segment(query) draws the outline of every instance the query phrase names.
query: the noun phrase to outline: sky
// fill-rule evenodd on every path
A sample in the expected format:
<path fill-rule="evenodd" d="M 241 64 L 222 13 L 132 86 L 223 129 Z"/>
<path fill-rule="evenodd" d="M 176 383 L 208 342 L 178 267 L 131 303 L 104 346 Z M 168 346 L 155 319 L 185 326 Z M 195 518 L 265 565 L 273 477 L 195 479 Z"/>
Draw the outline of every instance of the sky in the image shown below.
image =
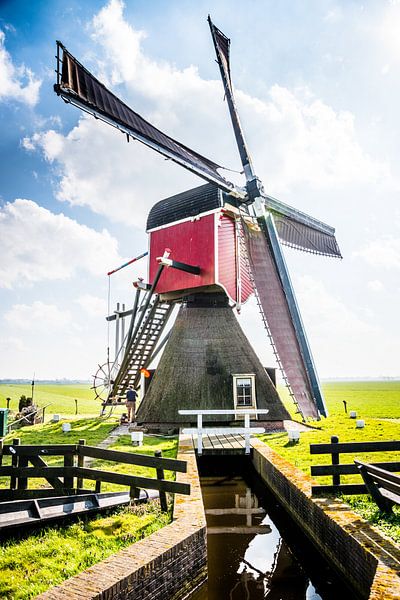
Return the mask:
<path fill-rule="evenodd" d="M 119 132 L 66 104 L 54 94 L 55 43 L 57 39 L 125 102 L 164 131 L 218 163 L 241 170 L 206 18 L 207 14 L 231 40 L 231 68 L 238 108 L 256 171 L 269 194 L 335 227 L 344 260 L 315 256 L 289 249 L 284 251 L 320 378 L 400 377 L 400 211 L 399 194 L 400 2 L 396 0 L 247 0 L 172 0 L 48 1 L 0 0 L 0 378 L 63 378 L 88 379 L 106 359 L 108 342 L 112 348 L 114 331 L 106 326 L 105 315 L 118 302 L 132 305 L 134 290 L 131 282 L 147 273 L 145 260 L 112 276 L 109 307 L 107 271 L 147 249 L 146 216 L 155 201 L 203 183 L 200 179 L 136 142 L 128 144 Z M 265 365 L 275 364 L 253 299 L 243 307 L 239 321 Z"/>

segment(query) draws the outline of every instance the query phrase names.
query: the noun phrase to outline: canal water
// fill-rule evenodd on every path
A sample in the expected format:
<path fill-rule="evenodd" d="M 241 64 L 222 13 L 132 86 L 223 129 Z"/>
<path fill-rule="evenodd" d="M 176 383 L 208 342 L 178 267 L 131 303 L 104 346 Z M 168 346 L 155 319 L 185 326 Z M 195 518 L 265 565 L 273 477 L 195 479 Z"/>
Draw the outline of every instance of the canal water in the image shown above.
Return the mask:
<path fill-rule="evenodd" d="M 189 598 L 192 600 L 357 600 L 356 596 L 340 582 L 297 527 L 287 516 L 268 492 L 249 461 L 231 457 L 200 458 L 199 463 L 203 499 L 206 512 L 208 534 L 208 581 Z"/>

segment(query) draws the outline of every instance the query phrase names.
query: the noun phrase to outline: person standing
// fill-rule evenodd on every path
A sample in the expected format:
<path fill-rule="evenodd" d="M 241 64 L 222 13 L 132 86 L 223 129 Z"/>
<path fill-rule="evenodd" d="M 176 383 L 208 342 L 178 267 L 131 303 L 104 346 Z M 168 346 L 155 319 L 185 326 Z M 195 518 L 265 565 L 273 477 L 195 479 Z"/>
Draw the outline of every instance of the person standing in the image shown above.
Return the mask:
<path fill-rule="evenodd" d="M 128 416 L 128 423 L 132 423 L 136 421 L 136 406 L 137 392 L 132 388 L 134 387 L 130 386 L 129 387 L 126 394 L 126 404 Z"/>

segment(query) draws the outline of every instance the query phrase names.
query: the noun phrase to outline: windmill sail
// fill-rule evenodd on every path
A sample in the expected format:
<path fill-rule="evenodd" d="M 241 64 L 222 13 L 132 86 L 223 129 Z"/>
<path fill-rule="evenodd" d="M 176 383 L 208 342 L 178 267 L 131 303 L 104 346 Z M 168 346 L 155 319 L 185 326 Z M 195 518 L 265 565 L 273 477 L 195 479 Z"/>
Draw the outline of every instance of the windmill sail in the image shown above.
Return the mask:
<path fill-rule="evenodd" d="M 284 245 L 310 253 L 333 257 L 337 257 L 341 258 L 341 253 L 334 233 L 325 232 L 309 225 L 304 224 L 293 218 L 275 213 L 274 220 L 278 236 L 282 243 Z"/>
<path fill-rule="evenodd" d="M 335 256 L 341 256 L 334 235 L 334 229 L 264 194 L 260 180 L 256 177 L 244 137 L 233 95 L 229 58 L 230 40 L 214 25 L 209 17 L 208 19 L 237 144 L 247 182 L 248 200 L 258 205 L 256 210 L 260 227 L 257 231 L 247 230 L 246 240 L 248 252 L 257 291 L 273 341 L 292 393 L 299 408 L 304 417 L 318 418 L 318 411 L 326 417 L 327 413 L 310 350 L 280 245 L 278 236 L 287 244 L 306 251 Z M 262 202 L 268 211 L 264 216 Z"/>
<path fill-rule="evenodd" d="M 192 150 L 159 130 L 130 108 L 121 100 L 111 92 L 82 65 L 77 61 L 60 42 L 57 42 L 57 55 L 62 49 L 62 59 L 58 59 L 57 80 L 55 91 L 65 100 L 100 118 L 170 159 L 176 162 L 210 182 L 217 183 L 220 188 L 228 192 L 233 192 L 240 195 L 233 184 L 218 173 L 218 169 L 223 167 Z M 61 71 L 58 69 L 61 62 Z"/>
<path fill-rule="evenodd" d="M 300 321 L 295 325 L 286 293 L 279 273 L 273 248 L 262 228 L 247 227 L 244 227 L 246 244 L 252 272 L 260 302 L 263 309 L 274 344 L 292 393 L 303 417 L 318 418 L 318 410 L 326 417 L 327 413 L 319 387 L 315 370 L 305 337 L 305 333 Z M 306 361 L 304 354 L 308 354 Z"/>

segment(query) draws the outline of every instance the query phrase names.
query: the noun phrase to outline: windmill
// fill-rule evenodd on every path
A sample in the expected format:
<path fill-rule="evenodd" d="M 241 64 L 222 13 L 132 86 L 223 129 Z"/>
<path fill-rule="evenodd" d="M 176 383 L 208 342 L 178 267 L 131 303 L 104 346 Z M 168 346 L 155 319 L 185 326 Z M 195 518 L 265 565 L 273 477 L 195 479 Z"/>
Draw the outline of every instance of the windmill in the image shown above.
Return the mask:
<path fill-rule="evenodd" d="M 318 418 L 327 413 L 318 378 L 282 250 L 281 244 L 311 253 L 334 257 L 341 257 L 333 228 L 265 193 L 260 179 L 256 176 L 243 133 L 234 99 L 230 67 L 230 41 L 208 18 L 209 24 L 235 136 L 246 181 L 243 187 L 236 186 L 219 172 L 223 167 L 163 133 L 126 105 L 93 76 L 61 43 L 57 41 L 57 74 L 56 93 L 69 103 L 117 128 L 127 136 L 141 142 L 205 180 L 206 184 L 158 202 L 150 211 L 147 227 L 150 237 L 149 264 L 149 283 L 138 282 L 133 308 L 107 318 L 112 319 L 128 316 L 132 319 L 118 358 L 107 374 L 108 397 L 122 396 L 129 384 L 139 385 L 141 369 L 148 367 L 158 352 L 165 346 L 161 361 L 140 408 L 138 418 L 148 423 L 157 412 L 156 422 L 162 420 L 161 410 L 167 422 L 177 421 L 176 396 L 184 402 L 191 393 L 191 402 L 178 408 L 206 407 L 216 397 L 218 409 L 230 406 L 227 396 L 232 386 L 236 404 L 247 405 L 257 397 L 255 407 L 269 407 L 272 419 L 288 418 L 269 378 L 241 330 L 231 308 L 238 307 L 254 292 L 264 325 L 289 392 L 303 418 Z M 161 337 L 176 302 L 182 305 L 171 334 Z"/>

